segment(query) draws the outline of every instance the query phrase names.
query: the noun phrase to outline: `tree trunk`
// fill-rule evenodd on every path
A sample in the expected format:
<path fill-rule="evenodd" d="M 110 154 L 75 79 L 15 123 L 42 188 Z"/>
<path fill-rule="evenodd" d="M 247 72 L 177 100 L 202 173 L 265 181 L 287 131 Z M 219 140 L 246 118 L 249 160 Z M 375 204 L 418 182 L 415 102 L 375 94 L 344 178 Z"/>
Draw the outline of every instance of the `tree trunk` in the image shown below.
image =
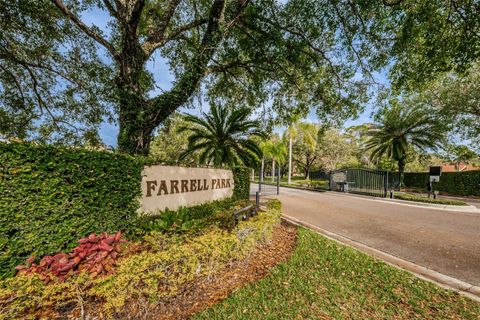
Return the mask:
<path fill-rule="evenodd" d="M 292 138 L 290 135 L 289 144 L 289 157 L 288 162 L 288 184 L 291 184 L 292 170 Z"/>
<path fill-rule="evenodd" d="M 132 154 L 136 154 L 147 155 L 152 138 L 153 128 L 146 125 L 145 111 L 150 107 L 143 92 L 140 81 L 146 59 L 146 57 L 143 52 L 139 47 L 125 45 L 122 62 L 119 67 L 119 71 L 116 83 L 119 100 L 119 125 L 118 146 L 119 150 Z"/>
<path fill-rule="evenodd" d="M 231 22 L 245 7 L 235 2 L 231 3 L 231 8 L 225 8 L 226 0 L 215 0 L 211 5 L 206 28 L 201 41 L 201 47 L 196 55 L 192 57 L 190 64 L 185 66 L 185 70 L 171 90 L 151 99 L 147 99 L 146 95 L 142 92 L 140 82 L 141 76 L 144 71 L 144 67 L 149 55 L 140 45 L 136 33 L 129 29 L 128 24 L 122 32 L 122 51 L 119 66 L 120 70 L 116 87 L 119 91 L 119 98 L 120 113 L 119 118 L 120 132 L 118 138 L 118 146 L 120 150 L 133 154 L 147 155 L 154 130 L 157 126 L 161 124 L 180 107 L 185 104 L 198 87 L 210 60 L 217 48 L 224 35 L 224 29 L 225 17 Z"/>
<path fill-rule="evenodd" d="M 264 159 L 262 156 L 261 167 L 259 178 L 260 183 L 263 183 L 264 179 Z"/>
<path fill-rule="evenodd" d="M 110 1 L 105 1 L 105 7 L 117 21 L 119 43 L 115 40 L 115 45 L 87 26 L 60 0 L 53 0 L 56 7 L 87 36 L 103 46 L 111 55 L 119 71 L 116 81 L 116 88 L 118 96 L 118 118 L 120 130 L 117 141 L 119 149 L 127 153 L 147 155 L 153 132 L 157 126 L 161 124 L 174 112 L 185 103 L 199 87 L 201 79 L 205 77 L 208 64 L 215 53 L 226 32 L 238 22 L 241 15 L 248 5 L 250 1 L 237 1 L 215 0 L 211 1 L 208 16 L 201 20 L 198 24 L 192 23 L 192 28 L 201 24 L 205 24 L 203 35 L 199 39 L 199 48 L 184 68 L 184 72 L 175 81 L 175 85 L 171 90 L 153 98 L 148 99 L 144 91 L 151 88 L 141 86 L 142 76 L 145 72 L 145 64 L 156 49 L 163 47 L 169 41 L 166 32 L 180 0 L 171 1 L 152 33 L 144 39 L 140 39 L 138 30 L 147 1 L 143 0 L 127 1 L 115 1 L 116 6 L 111 5 Z M 182 33 L 181 26 L 177 32 Z"/>
<path fill-rule="evenodd" d="M 272 174 L 271 181 L 274 182 L 275 180 L 275 159 L 273 159 L 272 162 L 272 171 L 271 169 Z"/>
<path fill-rule="evenodd" d="M 401 189 L 403 187 L 404 173 L 406 163 L 405 159 L 400 159 L 398 162 L 398 166 L 399 170 L 398 175 L 399 173 L 398 179 L 399 177 L 399 189 Z"/>

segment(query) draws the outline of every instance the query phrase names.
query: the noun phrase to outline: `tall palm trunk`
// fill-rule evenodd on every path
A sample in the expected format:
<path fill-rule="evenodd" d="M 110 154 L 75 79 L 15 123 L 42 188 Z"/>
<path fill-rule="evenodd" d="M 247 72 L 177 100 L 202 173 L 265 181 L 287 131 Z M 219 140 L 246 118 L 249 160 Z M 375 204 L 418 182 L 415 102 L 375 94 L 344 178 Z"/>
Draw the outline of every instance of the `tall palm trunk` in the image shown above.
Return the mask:
<path fill-rule="evenodd" d="M 275 180 L 275 160 L 273 157 L 272 162 L 272 167 L 271 176 L 272 174 L 271 181 L 274 182 Z"/>
<path fill-rule="evenodd" d="M 399 184 L 399 188 L 400 190 L 403 186 L 404 174 L 406 162 L 406 159 L 404 158 L 402 158 L 398 160 L 398 166 L 399 170 L 398 174 Z"/>
<path fill-rule="evenodd" d="M 289 148 L 288 171 L 288 184 L 291 184 L 292 168 L 292 138 L 290 135 L 289 144 Z"/>

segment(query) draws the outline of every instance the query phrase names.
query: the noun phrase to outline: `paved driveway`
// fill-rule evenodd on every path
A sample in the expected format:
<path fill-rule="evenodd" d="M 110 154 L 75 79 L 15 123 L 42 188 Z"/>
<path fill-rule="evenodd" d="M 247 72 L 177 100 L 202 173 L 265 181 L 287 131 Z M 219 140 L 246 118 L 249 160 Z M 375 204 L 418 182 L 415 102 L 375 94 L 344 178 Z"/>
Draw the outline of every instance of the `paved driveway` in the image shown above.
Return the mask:
<path fill-rule="evenodd" d="M 287 188 L 281 188 L 280 196 L 275 196 L 281 199 L 284 213 L 329 231 L 362 243 L 393 255 L 478 286 L 480 285 L 480 213 L 444 211 L 430 208 L 421 208 L 383 202 L 369 198 L 330 192 L 321 193 Z"/>

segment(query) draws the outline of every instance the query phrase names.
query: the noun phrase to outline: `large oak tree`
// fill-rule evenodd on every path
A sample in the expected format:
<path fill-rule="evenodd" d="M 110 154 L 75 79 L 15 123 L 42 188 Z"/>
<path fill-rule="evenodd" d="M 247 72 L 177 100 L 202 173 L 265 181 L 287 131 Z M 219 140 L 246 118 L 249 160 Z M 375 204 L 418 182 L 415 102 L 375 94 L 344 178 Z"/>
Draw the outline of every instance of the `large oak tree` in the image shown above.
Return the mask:
<path fill-rule="evenodd" d="M 357 114 L 373 81 L 368 75 L 371 70 L 393 65 L 391 77 L 400 88 L 408 88 L 449 70 L 464 70 L 479 57 L 479 2 L 475 0 L 387 0 L 379 1 L 295 0 L 284 1 L 260 0 L 0 0 L 0 82 L 0 133 L 27 136 L 32 132 L 65 132 L 74 137 L 77 124 L 92 137 L 104 117 L 112 117 L 119 125 L 118 147 L 130 153 L 146 153 L 155 128 L 181 106 L 192 106 L 197 96 L 234 106 L 240 104 L 259 108 L 260 113 L 267 118 L 289 119 L 292 114 L 304 114 L 313 107 L 321 117 L 338 119 Z M 168 64 L 174 79 L 171 86 L 159 88 L 146 65 L 159 57 Z M 102 28 L 86 22 L 85 16 L 92 12 L 108 14 L 108 22 Z"/>
<path fill-rule="evenodd" d="M 103 117 L 112 115 L 119 125 L 118 145 L 120 149 L 132 153 L 146 153 L 155 128 L 180 107 L 193 105 L 195 96 L 253 107 L 264 106 L 263 116 L 287 119 L 291 113 L 305 113 L 311 108 L 316 108 L 318 115 L 324 117 L 342 118 L 356 113 L 366 96 L 368 83 L 373 80 L 368 77 L 371 66 L 380 65 L 386 56 L 374 55 L 384 39 L 372 37 L 374 31 L 368 19 L 373 16 L 374 6 L 367 2 L 298 0 L 283 2 L 268 0 L 58 0 L 45 1 L 19 0 L 9 3 L 0 0 L 10 20 L 1 22 L 7 26 L 3 41 L 5 52 L 0 53 L 2 80 L 16 98 L 27 95 L 36 98 L 24 103 L 19 99 L 13 102 L 2 98 L 0 107 L 12 120 L 21 114 L 33 123 L 42 122 L 38 115 L 57 109 L 61 112 L 70 108 L 69 103 L 85 106 L 61 117 L 52 112 L 50 119 L 55 126 L 69 118 L 75 124 L 86 122 L 84 110 L 92 110 L 96 118 L 91 121 L 91 127 L 95 128 Z M 171 87 L 158 90 L 153 76 L 147 69 L 147 64 L 160 56 L 168 64 L 174 79 Z M 94 9 L 111 15 L 107 25 L 101 28 L 85 21 L 83 17 Z M 62 98 L 63 75 L 71 77 L 72 83 L 82 80 L 83 87 L 69 88 L 70 102 Z M 18 37 L 16 31 L 26 27 L 25 33 L 35 38 L 35 43 L 30 43 L 28 37 Z M 17 85 L 14 80 L 19 73 L 24 74 L 23 83 Z M 28 48 L 43 48 L 42 54 L 30 52 Z M 99 100 L 88 100 L 78 96 L 84 93 Z M 38 90 L 38 81 L 51 76 Z M 52 60 L 57 55 L 56 63 L 42 64 L 39 62 Z M 108 55 L 109 59 L 96 57 L 104 53 Z M 69 69 L 59 73 L 66 65 Z M 56 101 L 47 97 L 56 96 Z M 83 69 L 82 64 L 90 68 Z"/>

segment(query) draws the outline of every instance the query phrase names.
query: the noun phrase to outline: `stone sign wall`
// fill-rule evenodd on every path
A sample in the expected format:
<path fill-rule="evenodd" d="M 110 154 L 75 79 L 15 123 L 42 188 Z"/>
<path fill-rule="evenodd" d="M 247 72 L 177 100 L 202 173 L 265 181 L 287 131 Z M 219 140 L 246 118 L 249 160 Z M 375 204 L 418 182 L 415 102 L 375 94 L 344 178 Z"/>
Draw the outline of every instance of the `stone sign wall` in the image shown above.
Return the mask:
<path fill-rule="evenodd" d="M 147 212 L 168 209 L 175 210 L 183 206 L 191 206 L 215 200 L 231 197 L 233 194 L 233 174 L 231 170 L 202 168 L 191 168 L 171 166 L 158 166 L 147 166 L 142 173 L 142 211 Z"/>

